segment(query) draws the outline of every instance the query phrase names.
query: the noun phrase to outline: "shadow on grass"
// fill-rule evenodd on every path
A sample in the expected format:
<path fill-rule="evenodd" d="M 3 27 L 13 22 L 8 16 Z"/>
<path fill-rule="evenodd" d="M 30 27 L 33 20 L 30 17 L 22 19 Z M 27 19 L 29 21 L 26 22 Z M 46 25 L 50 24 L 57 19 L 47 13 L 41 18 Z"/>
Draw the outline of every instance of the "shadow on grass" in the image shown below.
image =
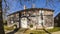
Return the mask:
<path fill-rule="evenodd" d="M 18 28 L 16 29 L 15 29 L 12 31 L 6 34 L 14 34 L 20 29 Z"/>
<path fill-rule="evenodd" d="M 51 34 L 50 32 L 45 29 L 43 29 L 46 33 Z"/>

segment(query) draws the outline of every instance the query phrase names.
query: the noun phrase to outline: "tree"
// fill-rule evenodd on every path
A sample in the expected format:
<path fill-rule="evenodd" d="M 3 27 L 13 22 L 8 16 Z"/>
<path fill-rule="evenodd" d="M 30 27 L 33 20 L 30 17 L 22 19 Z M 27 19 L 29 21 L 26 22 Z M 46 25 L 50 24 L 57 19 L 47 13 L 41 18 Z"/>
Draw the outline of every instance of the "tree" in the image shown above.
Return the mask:
<path fill-rule="evenodd" d="M 24 8 L 23 7 L 25 4 L 22 2 L 28 2 L 29 5 L 30 3 L 31 7 L 33 3 L 34 5 L 36 1 L 40 1 L 38 0 L 11 0 L 13 1 L 20 2 L 20 6 L 21 4 L 20 8 Z M 52 8 L 52 10 L 54 6 L 56 8 L 54 1 L 55 3 L 55 1 L 58 2 L 60 3 L 60 0 L 56 0 L 58 1 L 54 0 L 44 0 L 46 1 L 45 5 L 47 8 L 47 6 Z M 4 12 L 3 12 L 6 17 L 6 13 L 10 14 L 9 13 L 7 10 L 11 9 L 10 8 L 11 3 L 9 6 L 9 2 L 6 0 L 2 0 L 6 3 L 5 4 Z"/>
<path fill-rule="evenodd" d="M 25 2 L 27 2 L 31 5 L 35 3 L 36 1 L 40 1 L 38 0 L 19 0 L 21 7 L 22 9 L 23 5 L 26 5 L 22 2 L 24 1 Z M 46 2 L 46 4 L 44 5 L 48 6 L 48 5 L 53 8 L 54 7 L 56 7 L 54 1 L 55 3 L 55 0 L 45 0 Z M 5 0 L 4 0 L 5 4 L 4 12 L 6 15 L 7 11 L 7 10 L 11 9 L 9 7 L 11 6 L 7 4 L 10 4 Z M 17 1 L 18 3 L 18 0 L 11 0 L 13 1 Z M 57 0 L 57 2 L 59 2 L 60 4 L 60 0 Z M 50 5 L 50 3 L 51 3 L 51 4 Z M 1 18 L 2 18 L 2 17 L 1 16 Z"/>
<path fill-rule="evenodd" d="M 1 5 L 2 1 L 3 0 L 0 0 L 0 34 L 5 34 L 4 32 L 4 28 L 3 25 L 4 27 L 3 23 L 2 12 L 2 3 Z"/>
<path fill-rule="evenodd" d="M 37 1 L 40 1 L 38 0 L 11 0 L 13 1 L 20 2 L 20 5 L 22 6 L 20 6 L 22 9 L 25 4 L 22 2 L 28 2 L 28 4 L 32 5 L 33 4 Z M 46 1 L 45 5 L 51 7 L 51 8 L 55 7 L 56 8 L 54 1 L 55 3 L 55 1 L 58 2 L 60 3 L 60 0 L 56 0 L 58 1 L 54 0 L 44 0 Z M 9 12 L 6 11 L 10 9 L 10 7 L 9 2 L 7 0 L 3 0 L 5 3 L 4 14 L 4 15 Z"/>

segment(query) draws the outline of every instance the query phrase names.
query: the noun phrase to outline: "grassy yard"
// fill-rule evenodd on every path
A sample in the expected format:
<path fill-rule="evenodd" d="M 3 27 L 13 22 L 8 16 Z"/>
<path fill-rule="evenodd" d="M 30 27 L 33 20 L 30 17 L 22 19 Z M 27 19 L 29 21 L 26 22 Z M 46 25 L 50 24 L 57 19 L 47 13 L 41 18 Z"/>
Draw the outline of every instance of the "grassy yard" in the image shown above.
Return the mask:
<path fill-rule="evenodd" d="M 24 33 L 26 34 L 32 34 L 30 33 L 37 34 L 42 34 L 47 33 L 45 31 L 37 30 L 29 30 Z"/>
<path fill-rule="evenodd" d="M 4 26 L 4 30 L 9 31 L 14 29 L 13 25 L 12 27 L 9 27 L 5 25 Z"/>
<path fill-rule="evenodd" d="M 47 29 L 47 31 L 52 32 L 60 31 L 60 27 L 56 27 L 52 29 Z"/>
<path fill-rule="evenodd" d="M 46 29 L 44 30 L 44 29 L 39 29 L 39 30 L 29 30 L 29 29 L 24 29 L 24 28 L 21 28 L 18 32 L 24 32 L 24 34 L 32 34 L 33 33 L 33 34 L 46 34 L 48 31 L 49 33 L 56 32 L 56 31 L 60 31 L 60 27 L 56 27 L 52 29 Z M 5 30 L 9 30 L 10 31 L 10 30 L 13 30 L 14 29 L 13 26 L 11 27 L 4 26 L 4 28 Z M 46 30 L 46 31 L 45 31 Z"/>
<path fill-rule="evenodd" d="M 60 27 L 56 27 L 52 29 L 46 29 L 46 31 L 44 31 L 42 28 L 41 30 L 27 30 L 24 32 L 25 34 L 30 34 L 30 33 L 33 33 L 33 34 L 46 34 L 47 32 L 52 33 L 52 32 L 60 31 Z M 24 31 L 24 29 L 20 30 L 20 32 Z M 48 31 L 46 32 L 46 31 Z"/>

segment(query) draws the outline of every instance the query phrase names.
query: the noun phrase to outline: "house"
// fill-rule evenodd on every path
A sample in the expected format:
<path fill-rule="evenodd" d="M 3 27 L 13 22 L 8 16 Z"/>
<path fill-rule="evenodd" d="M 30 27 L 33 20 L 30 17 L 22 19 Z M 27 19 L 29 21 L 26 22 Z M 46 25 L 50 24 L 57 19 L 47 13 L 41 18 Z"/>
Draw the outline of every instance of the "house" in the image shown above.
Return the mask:
<path fill-rule="evenodd" d="M 60 27 L 60 12 L 58 15 L 54 17 L 54 26 L 56 27 Z"/>
<path fill-rule="evenodd" d="M 43 8 L 28 8 L 30 9 L 21 10 L 13 13 L 9 15 L 8 16 L 8 21 L 7 22 L 9 27 L 14 25 L 18 25 L 15 27 L 20 28 L 18 27 L 23 28 L 31 28 L 30 25 L 34 26 L 32 28 L 36 29 L 36 28 L 40 29 L 38 28 L 43 28 L 43 26 L 46 28 L 53 28 L 54 26 L 54 20 L 53 16 L 54 10 Z"/>

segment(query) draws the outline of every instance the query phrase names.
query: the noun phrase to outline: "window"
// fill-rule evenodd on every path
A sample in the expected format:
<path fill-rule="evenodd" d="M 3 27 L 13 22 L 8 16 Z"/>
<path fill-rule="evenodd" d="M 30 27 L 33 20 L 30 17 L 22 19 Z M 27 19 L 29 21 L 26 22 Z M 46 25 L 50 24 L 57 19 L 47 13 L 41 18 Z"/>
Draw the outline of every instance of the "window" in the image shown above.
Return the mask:
<path fill-rule="evenodd" d="M 56 17 L 57 20 L 60 18 Z"/>
<path fill-rule="evenodd" d="M 45 16 L 44 21 L 45 19 L 45 24 L 48 28 L 49 27 L 53 26 L 53 16 Z"/>

